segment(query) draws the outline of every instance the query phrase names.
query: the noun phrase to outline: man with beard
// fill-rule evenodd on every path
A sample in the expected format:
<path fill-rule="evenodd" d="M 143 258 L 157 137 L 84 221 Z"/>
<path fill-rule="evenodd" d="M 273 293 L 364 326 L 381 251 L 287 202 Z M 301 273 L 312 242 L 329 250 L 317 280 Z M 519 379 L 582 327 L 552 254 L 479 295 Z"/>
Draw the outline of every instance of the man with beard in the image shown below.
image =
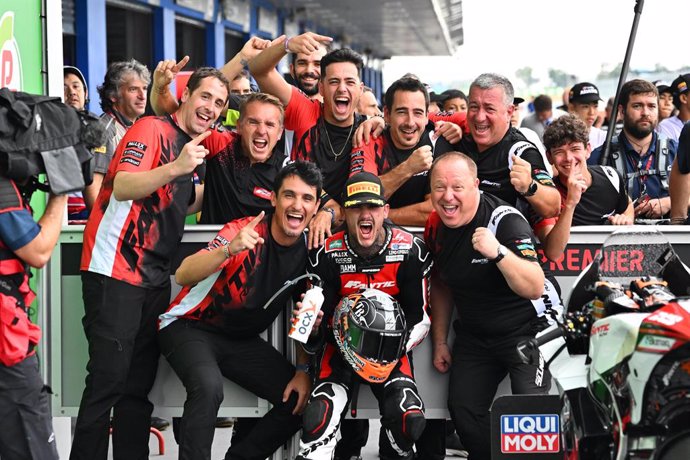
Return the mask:
<path fill-rule="evenodd" d="M 677 142 L 655 132 L 658 118 L 658 91 L 655 85 L 645 80 L 637 79 L 625 83 L 621 88 L 619 110 L 623 115 L 623 129 L 616 142 L 611 144 L 607 166 L 614 166 L 625 180 L 627 190 L 635 205 L 635 217 L 658 219 L 669 213 L 671 205 L 669 194 L 669 175 L 677 150 Z M 603 151 L 603 145 L 593 151 L 587 163 L 591 165 L 600 164 L 600 158 Z"/>
<path fill-rule="evenodd" d="M 454 148 L 444 137 L 437 138 L 434 132 L 434 123 L 429 121 L 428 114 L 429 97 L 425 85 L 415 78 L 401 78 L 393 83 L 387 90 L 384 99 L 384 116 L 387 126 L 382 136 L 359 148 L 354 149 L 351 156 L 351 173 L 366 171 L 374 172 L 381 177 L 390 207 L 389 219 L 399 225 L 423 226 L 432 210 L 430 199 L 427 172 L 434 158 Z M 465 118 L 464 114 L 452 115 L 453 121 L 464 124 Z"/>
<path fill-rule="evenodd" d="M 303 428 L 298 459 L 331 459 L 342 419 L 349 401 L 352 408 L 356 408 L 356 388 L 360 383 L 369 384 L 378 402 L 382 417 L 383 434 L 379 443 L 379 457 L 384 460 L 413 458 L 412 445 L 422 433 L 425 425 L 423 406 L 415 382 L 409 352 L 425 338 L 429 329 L 428 302 L 428 278 L 431 262 L 426 246 L 421 239 L 385 221 L 389 209 L 380 179 L 369 172 L 360 172 L 348 178 L 343 196 L 347 230 L 336 233 L 327 239 L 324 246 L 310 254 L 309 271 L 319 276 L 323 283 L 324 302 L 322 310 L 324 314 L 318 334 L 325 342 L 324 350 L 319 350 L 319 366 L 313 391 L 303 417 Z M 401 344 L 402 355 L 396 364 L 368 363 L 357 367 L 348 363 L 340 352 L 333 335 L 332 319 L 337 305 L 342 297 L 357 293 L 366 288 L 375 288 L 395 298 L 403 309 L 406 325 L 406 341 Z"/>
<path fill-rule="evenodd" d="M 300 417 L 311 388 L 307 367 L 308 358 L 301 347 L 297 347 L 297 367 L 293 366 L 287 359 L 260 336 L 286 308 L 292 290 L 286 290 L 267 304 L 288 282 L 304 274 L 308 255 L 303 232 L 318 206 L 321 184 L 321 175 L 314 163 L 294 162 L 282 169 L 276 179 L 271 196 L 274 211 L 264 217 L 265 213 L 228 222 L 206 248 L 186 258 L 175 273 L 176 281 L 185 287 L 160 317 L 160 341 L 162 352 L 185 386 L 187 394 L 180 430 L 180 460 L 210 460 L 216 415 L 223 398 L 222 377 L 228 378 L 272 404 L 272 408 L 240 442 L 234 439 L 224 459 L 229 460 L 267 458 L 300 428 Z"/>
<path fill-rule="evenodd" d="M 459 150 L 469 155 L 477 164 L 480 189 L 496 196 L 523 211 L 529 204 L 539 216 L 548 217 L 557 215 L 560 203 L 560 196 L 554 185 L 546 165 L 546 160 L 536 147 L 531 143 L 516 129 L 510 126 L 510 122 L 514 107 L 514 93 L 513 86 L 507 78 L 496 74 L 482 74 L 474 80 L 470 87 L 467 118 L 470 134 L 461 140 Z"/>
<path fill-rule="evenodd" d="M 149 420 L 153 409 L 148 394 L 154 382 L 158 365 L 157 318 L 167 307 L 170 297 L 170 263 L 183 234 L 185 215 L 196 212 L 199 206 L 191 176 L 208 152 L 200 143 L 212 133 L 207 131 L 220 114 L 228 100 L 229 82 L 218 70 L 210 68 L 200 68 L 192 74 L 184 91 L 179 109 L 171 117 L 144 117 L 128 130 L 119 145 L 85 229 L 81 265 L 82 286 L 85 312 L 83 323 L 89 347 L 88 373 L 76 424 L 70 459 L 106 460 L 108 453 L 111 409 L 114 459 L 148 458 Z"/>
<path fill-rule="evenodd" d="M 319 84 L 321 73 L 321 60 L 330 50 L 327 44 L 321 43 L 312 53 L 297 52 L 291 53 L 291 60 L 289 68 L 291 76 L 294 82 L 295 86 L 311 99 L 323 102 L 323 98 L 319 91 Z"/>

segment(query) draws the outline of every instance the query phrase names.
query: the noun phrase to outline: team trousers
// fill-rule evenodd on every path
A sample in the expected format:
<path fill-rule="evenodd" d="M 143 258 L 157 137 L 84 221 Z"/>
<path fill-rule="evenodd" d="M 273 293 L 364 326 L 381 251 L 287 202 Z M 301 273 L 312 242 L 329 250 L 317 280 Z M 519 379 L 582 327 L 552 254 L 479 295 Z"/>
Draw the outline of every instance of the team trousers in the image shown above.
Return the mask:
<path fill-rule="evenodd" d="M 58 456 L 56 447 L 55 436 L 53 432 L 49 400 L 49 393 L 39 373 L 39 367 L 37 357 L 33 355 L 10 367 L 0 364 L 0 457 L 4 460 L 57 460 Z"/>
<path fill-rule="evenodd" d="M 83 322 L 89 349 L 86 383 L 79 410 L 70 457 L 71 460 L 106 460 L 109 442 L 110 414 L 112 409 L 113 456 L 115 460 L 148 460 L 149 448 L 150 418 L 154 406 L 148 399 L 148 394 L 153 385 L 158 367 L 159 351 L 157 340 L 157 318 L 167 308 L 170 298 L 170 285 L 155 289 L 141 288 L 106 276 L 82 271 L 82 286 L 85 311 Z"/>
<path fill-rule="evenodd" d="M 159 339 L 162 352 L 184 385 L 187 393 L 179 436 L 179 460 L 202 460 L 210 458 L 217 413 L 223 398 L 223 379 L 227 378 L 259 397 L 268 400 L 273 407 L 239 443 L 232 443 L 225 457 L 226 460 L 262 460 L 269 456 L 301 428 L 301 416 L 292 414 L 297 402 L 297 396 L 294 391 L 286 403 L 282 401 L 283 392 L 295 373 L 295 368 L 282 354 L 260 337 L 241 339 L 231 339 L 225 334 L 200 328 L 196 321 L 180 319 L 160 330 Z"/>
<path fill-rule="evenodd" d="M 512 394 L 545 394 L 549 392 L 551 377 L 542 360 L 538 359 L 536 364 L 525 364 L 520 360 L 516 350 L 517 343 L 531 335 L 519 335 L 497 338 L 480 338 L 465 330 L 460 330 L 457 335 L 453 348 L 448 400 L 450 414 L 463 445 L 468 451 L 470 460 L 491 460 L 489 410 L 500 382 L 510 373 Z"/>

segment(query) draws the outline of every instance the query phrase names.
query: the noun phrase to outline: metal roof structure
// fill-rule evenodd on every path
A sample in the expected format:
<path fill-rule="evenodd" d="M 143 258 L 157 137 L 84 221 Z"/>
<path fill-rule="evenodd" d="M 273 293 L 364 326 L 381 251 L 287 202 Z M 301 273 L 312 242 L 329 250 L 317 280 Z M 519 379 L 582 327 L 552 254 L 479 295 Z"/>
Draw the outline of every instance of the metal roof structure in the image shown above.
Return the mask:
<path fill-rule="evenodd" d="M 342 46 L 353 46 L 365 51 L 372 57 L 384 59 L 404 55 L 412 56 L 419 55 L 431 56 L 452 55 L 463 42 L 462 0 L 271 0 L 274 6 L 287 9 L 296 22 L 305 20 L 314 25 L 315 30 L 328 30 Z"/>

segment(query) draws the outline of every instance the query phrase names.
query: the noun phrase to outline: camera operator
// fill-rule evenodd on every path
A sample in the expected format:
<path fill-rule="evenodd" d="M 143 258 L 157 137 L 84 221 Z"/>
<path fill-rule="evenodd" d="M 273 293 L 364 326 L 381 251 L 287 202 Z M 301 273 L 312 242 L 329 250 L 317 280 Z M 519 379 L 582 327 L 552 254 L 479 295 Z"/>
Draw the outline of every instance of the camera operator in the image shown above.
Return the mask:
<path fill-rule="evenodd" d="M 31 184 L 21 184 L 0 175 L 0 308 L 3 333 L 0 337 L 0 457 L 5 459 L 28 458 L 47 460 L 58 458 L 52 426 L 48 391 L 39 372 L 39 365 L 35 350 L 40 338 L 40 329 L 29 321 L 29 306 L 36 296 L 29 286 L 29 267 L 40 268 L 46 264 L 59 237 L 67 196 L 51 196 L 43 215 L 37 223 L 34 219 L 29 203 L 33 189 Z"/>

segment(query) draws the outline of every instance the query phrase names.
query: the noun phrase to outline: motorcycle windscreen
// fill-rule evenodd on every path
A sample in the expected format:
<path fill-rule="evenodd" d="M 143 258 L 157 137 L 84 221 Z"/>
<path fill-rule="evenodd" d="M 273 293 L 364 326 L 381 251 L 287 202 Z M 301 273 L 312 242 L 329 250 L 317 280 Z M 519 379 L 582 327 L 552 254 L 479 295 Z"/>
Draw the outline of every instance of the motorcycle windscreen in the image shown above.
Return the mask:
<path fill-rule="evenodd" d="M 380 363 L 389 363 L 398 360 L 402 354 L 402 350 L 405 344 L 405 335 L 404 331 L 388 331 L 385 333 L 368 329 L 357 324 L 351 320 L 348 325 L 349 345 L 359 356 L 365 357 Z"/>
<path fill-rule="evenodd" d="M 644 276 L 652 276 L 661 277 L 665 267 L 672 260 L 677 257 L 667 238 L 655 229 L 641 231 L 621 231 L 614 233 L 607 238 L 603 245 L 597 259 L 598 265 L 598 276 L 600 280 L 618 283 L 625 286 L 631 282 Z"/>

